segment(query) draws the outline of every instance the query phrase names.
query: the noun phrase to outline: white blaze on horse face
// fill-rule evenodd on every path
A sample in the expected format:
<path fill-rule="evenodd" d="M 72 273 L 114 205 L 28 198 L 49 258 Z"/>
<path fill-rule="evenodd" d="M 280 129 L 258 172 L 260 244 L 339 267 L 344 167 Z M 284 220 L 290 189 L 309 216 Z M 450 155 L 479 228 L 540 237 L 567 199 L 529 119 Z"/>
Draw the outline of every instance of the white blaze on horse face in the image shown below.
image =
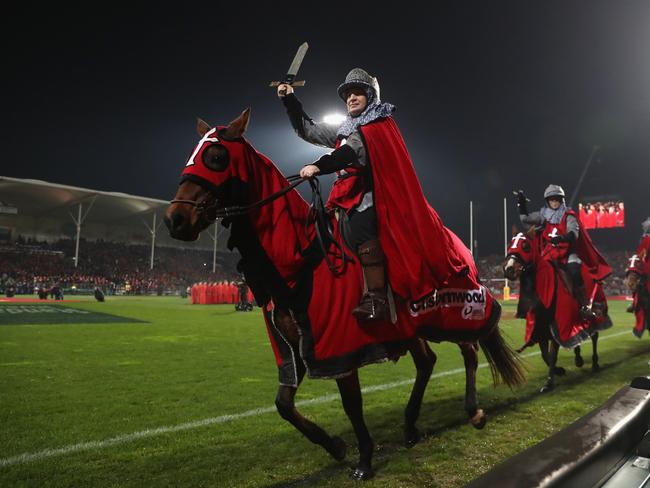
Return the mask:
<path fill-rule="evenodd" d="M 215 127 L 206 133 L 198 143 L 193 152 L 186 163 L 186 167 L 190 166 L 195 164 L 194 159 L 195 158 L 205 142 L 217 142 L 220 140 L 216 137 L 209 137 L 216 133 L 217 128 Z"/>
<path fill-rule="evenodd" d="M 548 236 L 552 238 L 552 237 L 556 237 L 558 235 L 558 231 L 557 227 L 554 227 L 552 231 Z"/>
<path fill-rule="evenodd" d="M 636 262 L 640 260 L 640 259 L 636 254 L 627 260 L 631 261 L 630 262 L 629 268 L 633 268 L 636 266 Z"/>
<path fill-rule="evenodd" d="M 522 240 L 526 240 L 526 237 L 520 231 L 512 240 L 512 244 L 511 248 L 514 249 L 516 249 L 519 245 L 519 241 Z"/>
<path fill-rule="evenodd" d="M 515 262 L 515 258 L 511 256 L 507 261 L 505 267 L 505 269 L 506 271 L 514 267 Z"/>

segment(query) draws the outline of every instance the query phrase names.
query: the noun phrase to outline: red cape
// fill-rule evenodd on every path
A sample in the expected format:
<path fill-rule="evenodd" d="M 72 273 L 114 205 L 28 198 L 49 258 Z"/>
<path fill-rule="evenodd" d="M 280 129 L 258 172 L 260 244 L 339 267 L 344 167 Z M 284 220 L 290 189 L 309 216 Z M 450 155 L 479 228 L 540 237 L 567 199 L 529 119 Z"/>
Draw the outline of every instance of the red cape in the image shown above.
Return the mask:
<path fill-rule="evenodd" d="M 571 210 L 567 210 L 566 214 L 574 215 L 580 224 L 580 228 L 579 237 L 576 243 L 576 250 L 580 258 L 592 277 L 596 280 L 601 281 L 611 274 L 612 270 L 604 258 L 595 247 L 587 231 L 580 221 L 575 212 Z"/>
<path fill-rule="evenodd" d="M 459 248 L 457 239 L 443 224 L 437 213 L 428 203 L 424 195 L 402 136 L 395 122 L 389 117 L 360 127 L 371 165 L 373 178 L 374 203 L 377 211 L 379 239 L 387 258 L 389 280 L 394 291 L 404 298 L 416 300 L 430 293 L 435 289 L 443 288 L 468 265 L 463 250 Z"/>
<path fill-rule="evenodd" d="M 645 309 L 643 305 L 644 301 L 641 297 L 641 293 L 650 295 L 650 279 L 646 278 L 645 289 L 633 291 L 633 308 L 635 316 L 635 325 L 633 329 L 634 335 L 639 338 L 643 335 L 643 331 L 647 329 L 650 333 L 650 310 Z M 644 261 L 640 259 L 635 261 L 633 266 L 628 266 L 627 273 L 634 272 L 638 274 L 642 277 L 646 277 L 650 276 L 650 260 Z M 645 244 L 650 244 L 650 237 L 644 237 L 639 249 L 645 257 L 648 248 L 643 246 L 645 239 Z"/>

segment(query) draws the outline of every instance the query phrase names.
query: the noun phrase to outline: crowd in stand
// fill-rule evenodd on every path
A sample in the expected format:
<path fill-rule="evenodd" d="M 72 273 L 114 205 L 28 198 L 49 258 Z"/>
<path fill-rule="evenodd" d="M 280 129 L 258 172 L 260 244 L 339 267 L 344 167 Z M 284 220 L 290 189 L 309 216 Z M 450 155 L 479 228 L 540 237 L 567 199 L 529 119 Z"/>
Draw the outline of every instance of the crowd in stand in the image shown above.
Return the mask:
<path fill-rule="evenodd" d="M 98 287 L 108 294 L 160 294 L 185 292 L 188 286 L 200 281 L 230 281 L 236 279 L 235 258 L 232 253 L 218 254 L 216 273 L 212 272 L 212 252 L 162 247 L 156 248 L 154 266 L 150 269 L 150 246 L 99 241 L 82 241 L 78 267 L 74 266 L 75 240 L 65 239 L 50 243 L 20 240 L 15 243 L 0 246 L 0 293 L 7 285 L 12 285 L 18 294 L 32 294 L 43 288 L 48 289 L 57 286 L 69 293 L 84 290 L 91 291 Z"/>
<path fill-rule="evenodd" d="M 45 242 L 26 241 L 22 239 L 15 243 L 0 246 L 0 294 L 9 285 L 13 286 L 17 294 L 35 294 L 41 289 L 50 289 L 56 285 L 67 293 L 84 290 L 91 291 L 98 287 L 108 294 L 155 294 L 184 293 L 195 283 L 218 283 L 239 281 L 240 277 L 236 271 L 236 255 L 232 253 L 219 254 L 216 272 L 212 273 L 212 252 L 160 247 L 156 249 L 154 267 L 150 270 L 150 247 L 146 245 L 137 245 L 100 241 L 82 241 L 78 268 L 74 266 L 75 241 L 67 239 L 49 243 Z M 613 270 L 612 275 L 604 281 L 606 295 L 626 295 L 624 280 L 630 252 L 609 252 L 604 254 Z M 503 257 L 494 255 L 478 259 L 477 263 L 482 282 L 498 295 L 503 291 Z M 517 283 L 509 283 L 513 293 L 517 293 Z"/>

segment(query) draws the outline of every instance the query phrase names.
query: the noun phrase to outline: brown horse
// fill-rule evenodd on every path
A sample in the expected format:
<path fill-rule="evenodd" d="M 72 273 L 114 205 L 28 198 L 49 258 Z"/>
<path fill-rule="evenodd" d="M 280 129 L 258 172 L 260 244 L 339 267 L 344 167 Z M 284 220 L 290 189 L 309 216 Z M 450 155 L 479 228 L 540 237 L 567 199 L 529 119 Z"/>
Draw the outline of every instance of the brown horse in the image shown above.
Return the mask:
<path fill-rule="evenodd" d="M 607 315 L 606 303 L 594 304 L 599 315 L 598 322 L 589 328 L 582 326 L 583 332 L 570 336 L 563 336 L 558 329 L 558 296 L 565 307 L 578 308 L 577 302 L 572 298 L 568 280 L 562 278 L 563 271 L 554 266 L 542 268 L 551 274 L 552 280 L 536 280 L 536 266 L 542 261 L 539 250 L 539 240 L 534 228 L 526 235 L 519 233 L 512 238 L 503 268 L 505 277 L 512 281 L 519 281 L 520 288 L 517 318 L 526 318 L 526 335 L 525 344 L 516 352 L 521 352 L 527 347 L 538 343 L 543 361 L 549 367 L 547 380 L 540 390 L 541 393 L 551 392 L 555 387 L 555 377 L 565 375 L 567 370 L 556 365 L 560 346 L 573 348 L 575 356 L 574 360 L 577 367 L 585 365 L 581 353 L 580 343 L 588 337 L 592 342 L 592 373 L 600 370 L 597 348 L 599 335 L 597 331 L 611 327 L 611 321 Z M 548 283 L 552 282 L 554 297 L 550 304 L 544 305 L 537 294 L 541 283 Z M 598 283 L 590 285 L 594 288 L 599 287 Z M 580 330 L 577 326 L 574 330 Z"/>
<path fill-rule="evenodd" d="M 164 219 L 173 238 L 192 241 L 218 217 L 231 229 L 230 248 L 237 248 L 241 255 L 240 266 L 259 304 L 263 306 L 268 329 L 276 348 L 284 350 L 295 361 L 279 364 L 280 382 L 275 403 L 280 415 L 310 440 L 321 446 L 338 461 L 345 457 L 346 445 L 340 437 L 331 436 L 318 425 L 302 416 L 296 408 L 294 399 L 299 385 L 307 372 L 314 376 L 304 349 L 305 342 L 311 339 L 305 323 L 309 321 L 300 300 L 312 302 L 312 291 L 316 286 L 323 292 L 331 290 L 338 296 L 360 293 L 360 289 L 348 289 L 336 273 L 314 274 L 315 263 L 328 259 L 328 246 L 315 236 L 326 233 L 328 222 L 319 222 L 314 213 L 294 188 L 300 181 L 289 183 L 269 160 L 255 150 L 242 138 L 249 121 L 249 109 L 227 126 L 213 129 L 200 119 L 197 128 L 201 140 L 186 166 L 197 164 L 205 176 L 185 175 Z M 422 326 L 418 331 L 421 337 L 413 337 L 400 343 L 397 349 L 377 354 L 344 372 L 319 376 L 335 378 L 345 411 L 352 424 L 357 439 L 360 456 L 352 477 L 363 481 L 373 476 L 372 459 L 374 445 L 363 417 L 362 399 L 357 368 L 367 363 L 396 358 L 408 351 L 412 356 L 417 372 L 413 388 L 405 412 L 404 434 L 407 445 L 415 444 L 421 437 L 416 425 L 425 390 L 437 358 L 423 337 L 438 338 Z M 487 335 L 478 339 L 491 367 L 495 383 L 500 379 L 511 387 L 522 383 L 524 379 L 519 360 L 502 339 L 496 324 Z M 459 344 L 464 358 L 466 373 L 465 407 L 473 426 L 480 428 L 485 424 L 485 414 L 478 408 L 475 382 L 478 363 L 477 345 L 459 336 L 454 342 Z M 290 268 L 298 276 L 307 269 L 308 279 L 297 278 L 290 287 L 281 274 Z M 500 309 L 495 301 L 493 312 L 497 324 Z"/>

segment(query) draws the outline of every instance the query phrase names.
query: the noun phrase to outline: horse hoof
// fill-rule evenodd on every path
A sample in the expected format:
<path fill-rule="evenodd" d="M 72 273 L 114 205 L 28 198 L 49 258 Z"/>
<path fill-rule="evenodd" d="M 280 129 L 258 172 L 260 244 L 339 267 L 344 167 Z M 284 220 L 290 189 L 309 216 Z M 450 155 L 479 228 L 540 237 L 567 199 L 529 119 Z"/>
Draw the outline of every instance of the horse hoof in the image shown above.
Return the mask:
<path fill-rule="evenodd" d="M 487 421 L 487 417 L 483 410 L 481 409 L 480 408 L 477 412 L 470 420 L 471 425 L 476 429 L 479 430 L 483 429 L 485 426 Z"/>
<path fill-rule="evenodd" d="M 357 466 L 350 475 L 350 478 L 356 481 L 364 481 L 368 480 L 374 476 L 374 473 L 371 468 L 366 469 Z"/>
<path fill-rule="evenodd" d="M 600 372 L 601 369 L 598 363 L 594 363 L 596 364 L 592 364 L 592 373 L 596 373 Z"/>
<path fill-rule="evenodd" d="M 552 391 L 555 389 L 555 383 L 551 381 L 547 381 L 544 385 L 540 390 L 540 393 L 544 394 Z"/>
<path fill-rule="evenodd" d="M 419 430 L 415 427 L 405 428 L 405 445 L 408 449 L 414 446 L 421 440 L 421 435 Z"/>
<path fill-rule="evenodd" d="M 576 356 L 575 359 L 575 365 L 576 367 L 581 368 L 584 364 L 584 359 L 580 356 Z"/>
<path fill-rule="evenodd" d="M 554 374 L 558 376 L 563 376 L 567 373 L 566 372 L 565 368 L 561 367 L 556 367 L 554 370 Z"/>
<path fill-rule="evenodd" d="M 341 461 L 345 459 L 347 450 L 347 446 L 344 440 L 338 436 L 334 436 L 332 439 L 331 447 L 327 449 L 330 455 L 337 461 Z"/>

